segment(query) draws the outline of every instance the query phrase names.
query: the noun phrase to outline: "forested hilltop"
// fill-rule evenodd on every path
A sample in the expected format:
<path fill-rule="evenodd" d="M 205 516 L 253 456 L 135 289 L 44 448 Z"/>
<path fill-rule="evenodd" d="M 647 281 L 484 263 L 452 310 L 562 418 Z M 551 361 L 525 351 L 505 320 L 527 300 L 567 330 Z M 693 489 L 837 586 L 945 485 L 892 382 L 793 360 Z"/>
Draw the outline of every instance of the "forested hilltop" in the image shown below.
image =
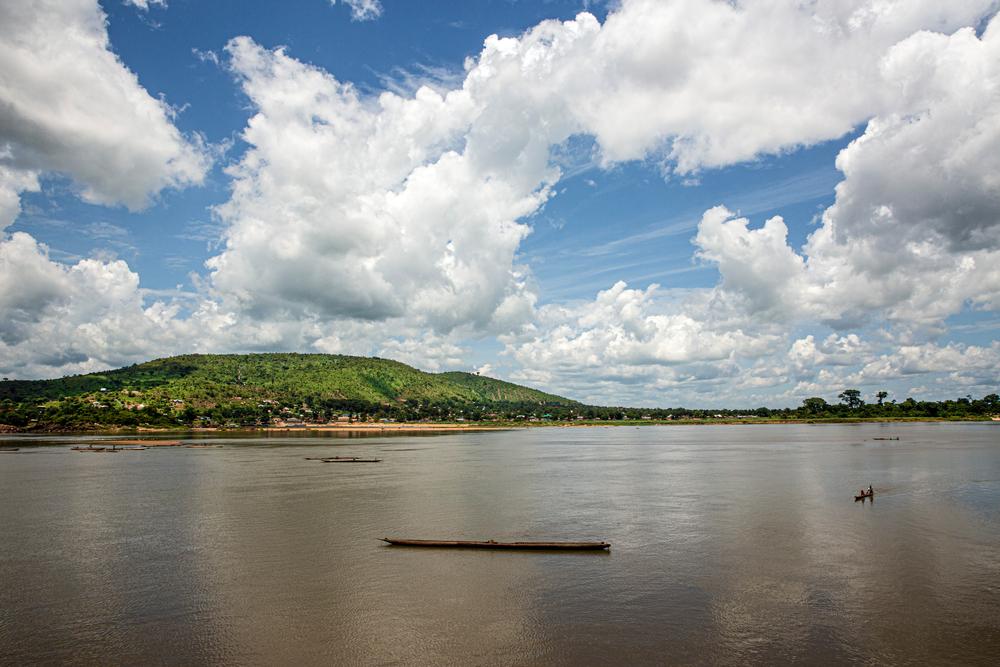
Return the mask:
<path fill-rule="evenodd" d="M 113 427 L 253 427 L 382 421 L 541 422 L 617 422 L 796 421 L 910 419 L 987 419 L 1000 414 L 1000 397 L 994 393 L 977 400 L 969 396 L 943 401 L 890 400 L 887 391 L 875 392 L 867 402 L 859 389 L 844 389 L 833 404 L 820 397 L 806 398 L 798 408 L 697 409 L 693 408 L 640 408 L 593 406 L 507 382 L 463 372 L 426 373 L 392 360 L 336 355 L 275 353 L 239 355 L 189 355 L 161 359 L 112 371 L 49 380 L 0 382 L 0 427 L 29 430 L 95 429 Z"/>
<path fill-rule="evenodd" d="M 381 419 L 407 420 L 460 418 L 471 420 L 521 414 L 538 408 L 580 405 L 574 401 L 511 383 L 463 372 L 427 373 L 393 360 L 339 355 L 272 353 L 236 355 L 186 355 L 161 359 L 116 370 L 49 380 L 0 382 L 0 423 L 20 428 L 67 428 L 108 425 L 135 426 L 262 426 L 279 422 L 283 423 Z"/>

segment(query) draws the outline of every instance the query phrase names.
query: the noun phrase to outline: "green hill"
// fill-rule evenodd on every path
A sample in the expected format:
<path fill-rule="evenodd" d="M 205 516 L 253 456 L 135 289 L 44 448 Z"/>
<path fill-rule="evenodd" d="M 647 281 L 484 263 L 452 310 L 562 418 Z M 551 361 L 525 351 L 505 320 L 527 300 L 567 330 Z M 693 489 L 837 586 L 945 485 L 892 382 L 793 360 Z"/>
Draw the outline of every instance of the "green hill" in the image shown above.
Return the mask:
<path fill-rule="evenodd" d="M 461 372 L 427 373 L 393 360 L 338 355 L 276 353 L 235 355 L 186 355 L 161 359 L 116 370 L 51 380 L 0 382 L 0 421 L 22 426 L 26 423 L 87 424 L 174 423 L 198 419 L 214 422 L 263 423 L 276 415 L 326 419 L 345 413 L 412 419 L 484 412 L 523 404 L 562 406 L 579 405 L 574 401 L 511 383 Z"/>

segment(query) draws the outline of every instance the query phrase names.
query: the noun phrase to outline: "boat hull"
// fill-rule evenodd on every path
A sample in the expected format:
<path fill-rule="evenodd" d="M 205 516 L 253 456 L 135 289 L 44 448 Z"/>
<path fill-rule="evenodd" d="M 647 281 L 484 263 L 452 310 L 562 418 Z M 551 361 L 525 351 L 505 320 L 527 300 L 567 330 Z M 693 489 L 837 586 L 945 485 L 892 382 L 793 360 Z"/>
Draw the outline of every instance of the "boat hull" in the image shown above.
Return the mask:
<path fill-rule="evenodd" d="M 610 544 L 606 542 L 506 542 L 484 541 L 444 540 L 424 540 L 380 538 L 391 546 L 454 548 L 506 550 L 556 550 L 591 551 L 606 550 L 610 548 Z"/>

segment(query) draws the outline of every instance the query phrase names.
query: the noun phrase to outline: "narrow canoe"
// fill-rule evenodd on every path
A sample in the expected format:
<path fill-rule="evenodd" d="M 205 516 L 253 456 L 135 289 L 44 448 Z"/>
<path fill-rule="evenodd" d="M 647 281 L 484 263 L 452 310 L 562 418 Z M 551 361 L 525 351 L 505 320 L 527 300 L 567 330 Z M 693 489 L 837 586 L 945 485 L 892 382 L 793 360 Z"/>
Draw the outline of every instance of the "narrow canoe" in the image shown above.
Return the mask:
<path fill-rule="evenodd" d="M 863 500 L 864 499 L 869 498 L 873 498 L 873 493 L 869 494 L 857 495 L 855 495 L 855 501 Z"/>
<path fill-rule="evenodd" d="M 361 457 L 351 456 L 331 456 L 329 457 L 305 457 L 305 460 L 332 461 L 337 460 L 357 460 Z"/>
<path fill-rule="evenodd" d="M 0 452 L 11 452 L 9 453 L 18 452 L 19 448 L 0 448 Z"/>
<path fill-rule="evenodd" d="M 380 462 L 382 459 L 371 459 L 349 458 L 328 458 L 326 459 L 321 459 L 322 462 L 327 463 L 371 463 Z"/>
<path fill-rule="evenodd" d="M 484 541 L 438 540 L 400 539 L 380 538 L 389 545 L 400 546 L 426 547 L 465 548 L 525 550 L 602 550 L 610 549 L 610 543 L 602 542 L 497 542 L 492 540 Z"/>

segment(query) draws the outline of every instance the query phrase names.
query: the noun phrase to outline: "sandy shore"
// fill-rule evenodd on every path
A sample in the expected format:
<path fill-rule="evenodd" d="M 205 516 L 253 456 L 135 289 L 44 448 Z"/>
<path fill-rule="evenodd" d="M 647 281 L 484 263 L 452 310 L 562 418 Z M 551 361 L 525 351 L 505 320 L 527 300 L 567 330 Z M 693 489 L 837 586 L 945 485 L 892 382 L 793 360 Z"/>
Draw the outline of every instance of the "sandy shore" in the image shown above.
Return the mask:
<path fill-rule="evenodd" d="M 317 424 L 289 427 L 249 427 L 237 428 L 203 427 L 190 429 L 170 428 L 106 428 L 48 429 L 43 428 L 13 429 L 12 433 L 92 434 L 107 435 L 152 435 L 156 434 L 182 436 L 186 433 L 270 432 L 275 433 L 312 432 L 316 431 L 377 433 L 386 432 L 423 432 L 427 433 L 504 431 L 533 428 L 611 428 L 676 425 L 680 426 L 701 425 L 755 425 L 857 423 L 963 422 L 974 422 L 990 423 L 1000 426 L 1000 419 L 990 417 L 958 419 L 919 417 L 858 418 L 720 419 L 635 420 L 629 421 L 592 421 L 504 422 L 488 424 L 448 423 L 381 423 Z M 174 440 L 123 439 L 105 442 L 109 444 L 140 444 L 148 446 L 180 446 L 182 442 Z"/>
<path fill-rule="evenodd" d="M 126 440 L 111 440 L 101 441 L 96 444 L 105 445 L 142 445 L 148 447 L 173 447 L 182 445 L 181 440 L 163 440 L 141 439 L 130 439 Z"/>
<path fill-rule="evenodd" d="M 289 427 L 266 427 L 258 430 L 271 432 L 319 431 L 340 432 L 371 432 L 394 431 L 476 431 L 511 430 L 512 426 L 486 426 L 451 423 L 354 423 L 352 424 L 323 424 Z"/>

